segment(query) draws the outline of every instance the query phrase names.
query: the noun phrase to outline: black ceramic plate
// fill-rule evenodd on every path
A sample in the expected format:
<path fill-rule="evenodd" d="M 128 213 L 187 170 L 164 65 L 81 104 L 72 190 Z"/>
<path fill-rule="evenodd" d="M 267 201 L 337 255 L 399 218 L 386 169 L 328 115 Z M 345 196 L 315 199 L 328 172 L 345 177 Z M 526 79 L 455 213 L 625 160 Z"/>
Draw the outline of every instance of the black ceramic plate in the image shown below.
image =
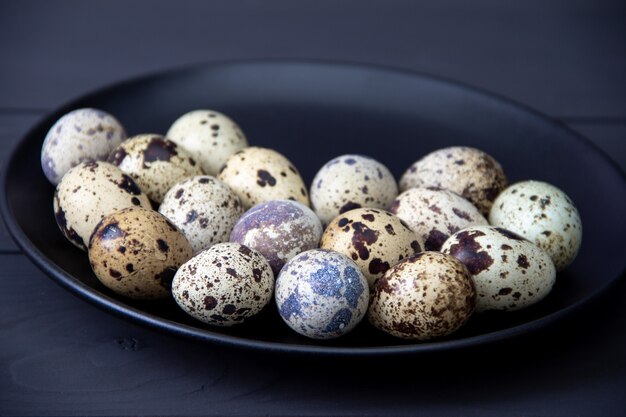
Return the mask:
<path fill-rule="evenodd" d="M 9 230 L 26 254 L 54 280 L 95 305 L 153 328 L 201 341 L 275 351 L 356 355 L 412 353 L 467 347 L 518 336 L 553 323 L 602 294 L 623 274 L 626 264 L 625 180 L 620 170 L 584 138 L 533 110 L 461 85 L 418 74 L 380 68 L 308 62 L 256 61 L 212 64 L 140 78 L 90 94 L 57 110 L 30 131 L 14 152 L 5 169 L 2 209 Z M 211 108 L 229 115 L 241 125 L 251 144 L 278 149 L 298 167 L 308 184 L 319 167 L 335 156 L 346 153 L 368 154 L 388 166 L 398 179 L 410 164 L 431 150 L 452 145 L 467 145 L 485 150 L 501 162 L 511 182 L 527 179 L 543 180 L 561 187 L 577 204 L 584 224 L 584 241 L 577 260 L 559 276 L 551 295 L 535 306 L 517 313 L 474 315 L 463 328 L 446 338 L 426 343 L 405 342 L 380 333 L 364 321 L 351 334 L 328 342 L 310 340 L 293 333 L 279 318 L 273 304 L 251 322 L 232 329 L 214 329 L 185 316 L 172 301 L 156 305 L 125 300 L 104 288 L 93 276 L 86 255 L 65 240 L 57 228 L 52 211 L 53 188 L 42 174 L 39 160 L 41 145 L 48 128 L 63 114 L 78 107 L 97 107 L 116 115 L 127 128 L 129 134 L 164 132 L 179 115 L 194 109 Z"/>

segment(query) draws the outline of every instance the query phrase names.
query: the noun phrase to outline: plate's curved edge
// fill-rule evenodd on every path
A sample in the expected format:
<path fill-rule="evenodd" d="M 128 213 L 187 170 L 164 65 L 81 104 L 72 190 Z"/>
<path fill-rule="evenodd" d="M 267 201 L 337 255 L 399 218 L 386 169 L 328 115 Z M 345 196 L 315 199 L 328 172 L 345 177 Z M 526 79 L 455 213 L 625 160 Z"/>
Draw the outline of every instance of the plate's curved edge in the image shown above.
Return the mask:
<path fill-rule="evenodd" d="M 380 356 L 454 350 L 475 345 L 478 340 L 482 343 L 495 343 L 516 337 L 534 328 L 546 327 L 596 301 L 626 276 L 626 268 L 589 296 L 556 312 L 532 321 L 506 329 L 463 339 L 392 346 L 369 347 L 365 348 L 351 347 L 317 346 L 258 341 L 202 330 L 145 313 L 94 290 L 54 265 L 48 265 L 43 254 L 30 242 L 14 219 L 8 202 L 7 187 L 8 175 L 15 161 L 15 156 L 24 144 L 24 139 L 59 115 L 70 110 L 78 103 L 127 85 L 184 71 L 196 71 L 209 67 L 250 64 L 267 65 L 311 65 L 325 67 L 329 66 L 395 73 L 413 77 L 420 77 L 460 89 L 474 97 L 487 98 L 512 109 L 532 116 L 555 128 L 567 131 L 569 135 L 591 147 L 611 166 L 618 172 L 626 189 L 626 175 L 623 169 L 595 144 L 560 120 L 554 119 L 525 104 L 483 89 L 434 75 L 395 67 L 372 64 L 319 60 L 274 59 L 233 60 L 195 63 L 187 66 L 156 71 L 145 75 L 140 75 L 99 88 L 70 100 L 53 111 L 43 114 L 39 121 L 22 137 L 5 158 L 0 177 L 2 196 L 0 200 L 0 212 L 7 230 L 23 253 L 43 272 L 49 275 L 60 285 L 75 295 L 123 319 L 174 335 L 222 345 L 268 352 L 299 354 L 366 356 Z"/>

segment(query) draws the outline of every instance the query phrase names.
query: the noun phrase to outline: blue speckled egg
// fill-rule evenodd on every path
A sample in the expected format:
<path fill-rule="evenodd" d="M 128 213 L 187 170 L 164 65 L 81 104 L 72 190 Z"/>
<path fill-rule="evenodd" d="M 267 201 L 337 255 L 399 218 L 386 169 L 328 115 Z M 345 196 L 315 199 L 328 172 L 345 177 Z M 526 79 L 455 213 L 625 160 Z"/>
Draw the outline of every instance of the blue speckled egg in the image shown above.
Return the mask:
<path fill-rule="evenodd" d="M 256 250 L 266 257 L 272 268 L 274 274 L 278 274 L 285 263 L 297 254 L 307 250 L 317 248 L 322 235 L 323 229 L 320 221 L 313 211 L 301 203 L 290 200 L 273 200 L 256 205 L 246 212 L 236 223 L 230 236 L 230 240 L 247 246 Z"/>
<path fill-rule="evenodd" d="M 275 297 L 280 317 L 297 333 L 315 339 L 329 339 L 338 337 L 351 331 L 363 318 L 367 310 L 369 301 L 369 291 L 367 281 L 356 265 L 347 257 L 337 252 L 319 249 L 313 249 L 301 253 L 287 262 L 276 280 Z"/>

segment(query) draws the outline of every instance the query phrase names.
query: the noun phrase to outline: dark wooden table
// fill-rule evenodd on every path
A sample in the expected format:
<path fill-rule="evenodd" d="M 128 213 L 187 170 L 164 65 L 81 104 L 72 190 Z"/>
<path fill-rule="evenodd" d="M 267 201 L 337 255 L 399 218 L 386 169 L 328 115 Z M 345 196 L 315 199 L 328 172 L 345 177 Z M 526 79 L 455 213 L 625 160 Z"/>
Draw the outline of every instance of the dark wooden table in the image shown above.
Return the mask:
<path fill-rule="evenodd" d="M 49 111 L 79 95 L 118 80 L 193 63 L 242 58 L 309 58 L 379 64 L 426 72 L 464 82 L 521 102 L 568 124 L 605 150 L 623 169 L 626 165 L 626 10 L 624 2 L 584 1 L 367 1 L 113 1 L 100 2 L 58 1 L 1 1 L 0 8 L 0 151 L 4 158 L 28 128 Z M 311 359 L 260 354 L 194 343 L 148 330 L 114 317 L 71 295 L 34 267 L 2 228 L 0 236 L 0 415 L 461 415 L 503 416 L 534 415 L 626 415 L 626 286 L 622 282 L 600 301 L 553 328 L 483 349 L 444 355 L 410 356 L 389 360 Z"/>

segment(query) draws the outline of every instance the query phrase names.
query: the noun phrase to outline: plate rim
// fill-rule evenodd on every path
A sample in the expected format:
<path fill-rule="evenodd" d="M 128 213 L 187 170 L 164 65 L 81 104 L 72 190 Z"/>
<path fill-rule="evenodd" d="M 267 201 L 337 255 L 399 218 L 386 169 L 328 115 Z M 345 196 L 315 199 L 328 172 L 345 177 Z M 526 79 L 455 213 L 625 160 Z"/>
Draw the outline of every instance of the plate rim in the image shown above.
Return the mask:
<path fill-rule="evenodd" d="M 272 58 L 268 59 L 239 59 L 201 62 L 148 72 L 130 77 L 83 93 L 48 111 L 19 138 L 5 158 L 0 176 L 1 195 L 0 200 L 0 212 L 8 232 L 23 254 L 41 271 L 66 290 L 100 309 L 137 325 L 141 325 L 166 334 L 201 342 L 258 351 L 309 355 L 360 356 L 387 356 L 449 351 L 509 340 L 531 331 L 550 326 L 595 302 L 626 276 L 626 264 L 617 276 L 612 278 L 591 294 L 564 308 L 528 322 L 504 329 L 460 339 L 385 346 L 357 347 L 326 346 L 322 344 L 314 345 L 257 340 L 215 332 L 174 321 L 148 313 L 96 290 L 64 271 L 42 253 L 27 237 L 17 222 L 9 205 L 7 189 L 9 175 L 16 161 L 15 156 L 34 132 L 53 122 L 53 118 L 74 108 L 77 103 L 128 85 L 186 72 L 193 72 L 215 67 L 250 65 L 303 65 L 311 67 L 336 68 L 382 72 L 426 79 L 461 90 L 472 96 L 490 100 L 506 106 L 515 111 L 530 115 L 555 128 L 563 130 L 571 137 L 594 149 L 604 161 L 616 171 L 626 189 L 626 172 L 597 145 L 561 121 L 553 118 L 528 105 L 518 102 L 503 95 L 448 78 L 410 69 L 385 65 L 333 60 Z"/>

